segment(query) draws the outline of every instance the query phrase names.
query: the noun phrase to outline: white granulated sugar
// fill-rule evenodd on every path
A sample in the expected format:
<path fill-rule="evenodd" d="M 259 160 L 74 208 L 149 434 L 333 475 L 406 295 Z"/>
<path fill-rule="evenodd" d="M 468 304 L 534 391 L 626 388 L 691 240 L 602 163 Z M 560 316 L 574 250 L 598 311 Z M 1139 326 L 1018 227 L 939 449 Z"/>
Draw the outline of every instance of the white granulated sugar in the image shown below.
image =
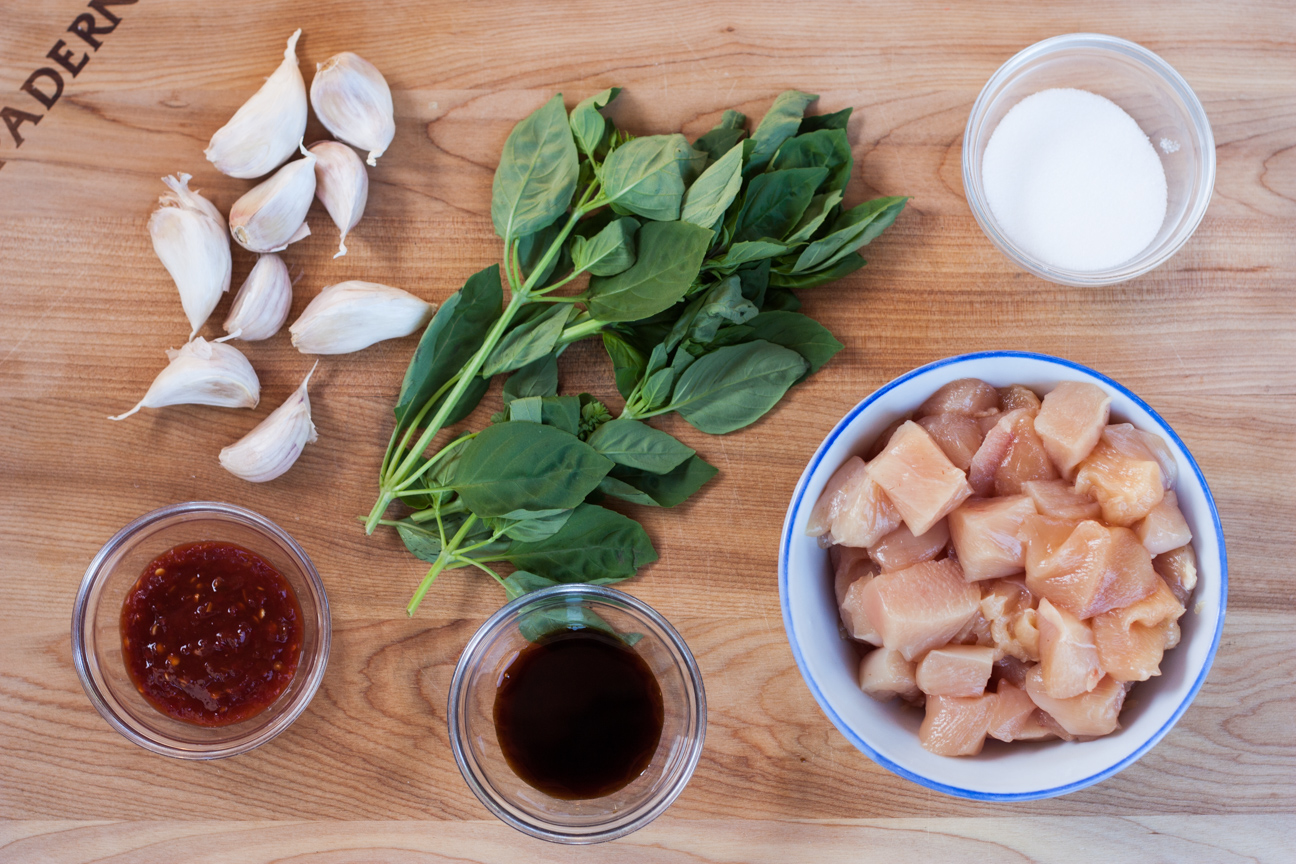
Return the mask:
<path fill-rule="evenodd" d="M 1049 89 L 1024 98 L 1005 115 L 993 133 L 983 156 L 982 179 L 989 208 L 1007 236 L 1031 255 L 1052 266 L 1077 271 L 1095 271 L 1115 267 L 1138 255 L 1155 239 L 1167 211 L 1167 185 L 1163 167 L 1151 141 L 1130 115 L 1106 98 L 1078 89 Z"/>

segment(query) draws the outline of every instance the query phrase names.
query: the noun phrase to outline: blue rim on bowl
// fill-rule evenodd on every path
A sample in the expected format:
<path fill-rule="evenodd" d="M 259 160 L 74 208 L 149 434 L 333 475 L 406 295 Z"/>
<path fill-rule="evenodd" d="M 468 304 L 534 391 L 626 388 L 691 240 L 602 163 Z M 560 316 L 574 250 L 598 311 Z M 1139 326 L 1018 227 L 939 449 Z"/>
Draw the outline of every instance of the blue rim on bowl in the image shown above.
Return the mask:
<path fill-rule="evenodd" d="M 1198 693 L 1210 670 L 1220 642 L 1227 604 L 1227 557 L 1218 511 L 1208 485 L 1195 459 L 1174 430 L 1145 402 L 1122 384 L 1090 368 L 1066 359 L 1030 352 L 1008 351 L 990 351 L 966 354 L 939 360 L 908 372 L 870 394 L 839 421 L 817 449 L 798 481 L 789 504 L 781 536 L 779 555 L 779 588 L 782 616 L 791 649 L 801 675 L 816 701 L 834 726 L 858 749 L 879 765 L 912 782 L 949 795 L 980 801 L 1003 802 L 1034 800 L 1069 794 L 1111 777 L 1135 762 L 1162 739 L 1181 717 Z M 1219 613 L 1210 645 L 1200 672 L 1170 716 L 1149 738 L 1119 761 L 1079 780 L 1045 789 L 1005 793 L 964 788 L 940 782 L 917 773 L 884 756 L 871 746 L 843 719 L 815 680 L 799 644 L 789 599 L 789 555 L 797 527 L 804 522 L 799 517 L 809 481 L 833 444 L 858 416 L 888 392 L 916 377 L 952 364 L 991 358 L 1032 360 L 1064 366 L 1090 376 L 1123 395 L 1153 418 L 1187 459 L 1202 489 L 1219 543 Z"/>

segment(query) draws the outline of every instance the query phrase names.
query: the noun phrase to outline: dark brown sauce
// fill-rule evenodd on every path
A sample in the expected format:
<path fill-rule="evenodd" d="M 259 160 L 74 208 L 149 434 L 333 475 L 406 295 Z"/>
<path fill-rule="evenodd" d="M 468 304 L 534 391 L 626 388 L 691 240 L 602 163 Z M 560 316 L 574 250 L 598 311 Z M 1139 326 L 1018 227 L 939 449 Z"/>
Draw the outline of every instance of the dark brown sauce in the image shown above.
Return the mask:
<path fill-rule="evenodd" d="M 500 678 L 493 711 L 497 735 L 506 762 L 523 781 L 554 798 L 569 800 L 602 797 L 625 787 L 648 768 L 659 742 L 665 720 L 661 688 L 646 661 L 632 648 L 616 638 L 593 630 L 583 629 L 558 632 L 524 648 Z"/>

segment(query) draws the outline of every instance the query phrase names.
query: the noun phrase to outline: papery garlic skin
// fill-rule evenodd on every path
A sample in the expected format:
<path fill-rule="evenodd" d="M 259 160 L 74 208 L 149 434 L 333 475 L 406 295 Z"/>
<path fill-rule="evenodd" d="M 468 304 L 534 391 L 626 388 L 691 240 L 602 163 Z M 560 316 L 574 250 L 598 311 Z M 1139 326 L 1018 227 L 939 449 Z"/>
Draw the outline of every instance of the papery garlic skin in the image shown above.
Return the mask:
<path fill-rule="evenodd" d="M 277 252 L 310 234 L 305 218 L 315 194 L 315 171 L 316 157 L 298 143 L 304 158 L 286 164 L 267 179 L 243 195 L 230 210 L 230 233 L 239 244 L 250 251 L 260 253 Z"/>
<path fill-rule="evenodd" d="M 363 162 L 350 146 L 336 141 L 319 141 L 307 149 L 318 158 L 315 167 L 316 183 L 315 196 L 323 203 L 331 218 L 340 231 L 339 251 L 334 255 L 335 259 L 346 254 L 345 236 L 361 219 L 367 200 L 369 181 Z"/>
<path fill-rule="evenodd" d="M 182 173 L 161 178 L 171 191 L 159 197 L 159 207 L 150 217 L 148 227 L 155 252 L 172 278 L 178 290 L 183 308 L 191 326 L 190 339 L 201 328 L 220 300 L 221 294 L 229 290 L 232 270 L 230 245 L 220 213 L 207 199 L 187 187 L 192 175 Z"/>
<path fill-rule="evenodd" d="M 219 341 L 209 342 L 200 336 L 178 349 L 168 349 L 169 364 L 153 381 L 143 399 L 129 411 L 109 419 L 120 420 L 135 414 L 143 407 L 158 408 L 172 405 L 191 404 L 239 408 L 255 408 L 259 401 L 260 387 L 255 371 L 247 359 L 234 347 Z"/>
<path fill-rule="evenodd" d="M 260 256 L 237 293 L 223 327 L 230 337 L 250 341 L 265 340 L 278 332 L 287 321 L 292 299 L 292 281 L 287 266 L 277 254 L 269 253 Z"/>
<path fill-rule="evenodd" d="M 354 280 L 326 287 L 310 303 L 289 329 L 292 336 L 292 344 L 303 354 L 340 354 L 358 351 L 379 341 L 406 336 L 416 332 L 431 319 L 436 307 L 400 289 L 380 284 Z"/>
<path fill-rule="evenodd" d="M 327 129 L 338 139 L 368 152 L 367 164 L 375 167 L 377 158 L 382 156 L 394 138 L 395 130 L 393 102 L 388 84 L 375 66 L 352 52 L 342 52 L 317 65 L 317 71 L 310 88 L 310 101 L 316 115 Z"/>
<path fill-rule="evenodd" d="M 275 479 L 287 471 L 296 461 L 307 443 L 315 442 L 318 436 L 310 415 L 310 405 L 307 389 L 308 383 L 318 364 L 318 360 L 298 388 L 292 395 L 238 442 L 222 449 L 219 455 L 220 464 L 230 473 L 249 482 L 260 483 Z"/>
<path fill-rule="evenodd" d="M 260 177 L 272 171 L 287 160 L 304 135 L 307 119 L 307 98 L 304 80 L 298 65 L 295 48 L 302 31 L 298 28 L 288 40 L 282 63 L 260 88 L 211 139 L 205 153 L 208 160 L 221 172 L 230 176 L 247 179 Z"/>

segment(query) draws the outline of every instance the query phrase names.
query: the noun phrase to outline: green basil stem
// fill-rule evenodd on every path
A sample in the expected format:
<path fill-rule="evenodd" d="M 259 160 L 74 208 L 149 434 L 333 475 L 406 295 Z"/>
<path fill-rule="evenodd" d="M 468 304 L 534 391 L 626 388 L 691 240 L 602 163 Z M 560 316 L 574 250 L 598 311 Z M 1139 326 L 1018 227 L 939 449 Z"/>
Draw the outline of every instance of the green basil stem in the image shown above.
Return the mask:
<path fill-rule="evenodd" d="M 559 348 L 601 332 L 608 323 L 595 318 L 589 318 L 584 321 L 579 321 L 565 328 L 561 333 L 554 347 Z"/>
<path fill-rule="evenodd" d="M 407 614 L 412 617 L 436 578 L 455 558 L 454 550 L 466 535 L 478 518 L 475 514 L 470 514 L 451 540 L 449 548 L 443 547 L 437 558 L 418 588 L 407 607 Z"/>

